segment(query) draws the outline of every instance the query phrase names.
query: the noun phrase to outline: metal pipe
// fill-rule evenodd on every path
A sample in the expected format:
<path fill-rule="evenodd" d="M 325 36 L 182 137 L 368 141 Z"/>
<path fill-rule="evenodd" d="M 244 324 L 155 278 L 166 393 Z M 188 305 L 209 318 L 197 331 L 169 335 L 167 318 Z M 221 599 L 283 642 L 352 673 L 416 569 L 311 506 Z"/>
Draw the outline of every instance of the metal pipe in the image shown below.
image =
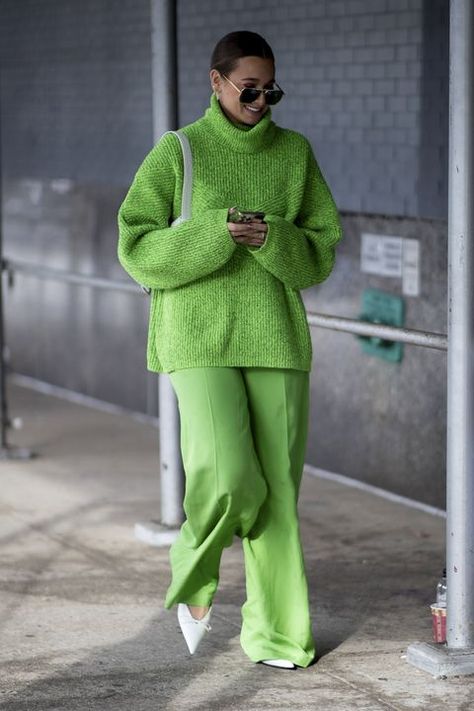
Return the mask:
<path fill-rule="evenodd" d="M 473 69 L 474 37 L 474 7 L 471 0 L 451 0 L 450 14 L 449 177 L 448 252 L 448 342 L 447 457 L 447 640 L 448 648 L 472 649 L 474 645 L 474 371 L 474 291 L 473 287 L 474 229 L 474 145 L 473 141 L 474 111 Z"/>
<path fill-rule="evenodd" d="M 156 143 L 163 133 L 177 128 L 177 69 L 176 24 L 176 1 L 168 0 L 151 0 L 152 87 L 153 127 L 153 138 Z M 178 526 L 184 519 L 182 504 L 184 487 L 184 476 L 179 441 L 179 415 L 176 397 L 168 375 L 159 374 L 160 456 L 161 524 L 168 526 Z"/>
<path fill-rule="evenodd" d="M 135 282 L 122 280 L 115 280 L 76 273 L 64 270 L 58 270 L 29 263 L 16 260 L 7 259 L 3 261 L 3 268 L 12 273 L 17 272 L 31 275 L 37 277 L 97 288 L 123 291 L 141 294 L 145 293 L 139 290 Z"/>
<path fill-rule="evenodd" d="M 391 341 L 440 350 L 447 350 L 447 336 L 444 334 L 372 323 L 339 316 L 335 316 L 313 312 L 307 312 L 308 322 L 311 326 L 355 334 L 376 337 Z M 69 271 L 53 269 L 17 260 L 8 259 L 3 261 L 3 268 L 12 273 L 18 272 L 40 278 L 62 281 L 69 283 L 97 288 L 110 289 L 143 295 L 144 292 L 138 289 L 135 283 L 122 280 L 114 280 L 75 273 Z"/>
<path fill-rule="evenodd" d="M 447 339 L 446 335 L 437 333 L 408 329 L 356 320 L 347 318 L 309 312 L 307 316 L 309 324 L 314 326 L 361 335 L 381 338 L 385 340 L 397 342 L 402 342 L 413 345 L 426 347 L 439 350 L 447 350 Z"/>

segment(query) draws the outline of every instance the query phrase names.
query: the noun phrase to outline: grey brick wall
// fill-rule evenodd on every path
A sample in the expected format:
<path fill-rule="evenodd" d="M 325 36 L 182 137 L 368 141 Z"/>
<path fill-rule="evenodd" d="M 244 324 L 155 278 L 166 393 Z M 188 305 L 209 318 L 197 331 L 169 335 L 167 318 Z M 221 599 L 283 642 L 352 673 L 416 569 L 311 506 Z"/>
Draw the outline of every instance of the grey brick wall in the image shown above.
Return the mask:
<path fill-rule="evenodd" d="M 249 29 L 262 33 L 273 47 L 277 62 L 277 78 L 287 93 L 284 100 L 273 112 L 277 123 L 303 132 L 310 139 L 340 207 L 348 211 L 426 217 L 447 217 L 447 113 L 448 79 L 447 47 L 448 39 L 448 1 L 444 0 L 281 0 L 229 1 L 225 6 L 217 0 L 179 0 L 179 73 L 180 123 L 185 124 L 197 118 L 207 106 L 209 98 L 208 62 L 213 48 L 220 37 L 232 30 Z"/>
<path fill-rule="evenodd" d="M 0 7 L 1 104 L 3 144 L 3 170 L 8 178 L 68 178 L 81 183 L 91 182 L 123 186 L 131 179 L 138 160 L 149 150 L 152 139 L 149 1 L 143 0 L 2 0 Z"/>
<path fill-rule="evenodd" d="M 341 208 L 348 211 L 445 218 L 447 211 L 447 80 L 448 0 L 230 0 L 225 5 L 217 0 L 178 0 L 180 124 L 195 120 L 207 106 L 209 97 L 208 64 L 213 45 L 224 33 L 236 29 L 252 29 L 265 35 L 276 52 L 278 77 L 288 96 L 274 111 L 275 121 L 308 135 Z M 2 123 L 5 174 L 9 177 L 55 178 L 66 177 L 77 181 L 127 185 L 152 141 L 149 0 L 3 0 L 0 6 L 0 40 Z"/>

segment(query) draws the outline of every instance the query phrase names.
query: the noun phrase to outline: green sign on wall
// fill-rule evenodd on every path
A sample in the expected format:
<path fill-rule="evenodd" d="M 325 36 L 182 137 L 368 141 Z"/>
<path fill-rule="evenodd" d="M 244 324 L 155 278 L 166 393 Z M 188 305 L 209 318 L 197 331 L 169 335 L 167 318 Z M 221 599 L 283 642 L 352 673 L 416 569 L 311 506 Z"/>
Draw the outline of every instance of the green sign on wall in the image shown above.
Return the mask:
<path fill-rule="evenodd" d="M 362 312 L 359 318 L 363 321 L 400 327 L 404 327 L 405 311 L 403 298 L 375 289 L 366 289 L 362 296 Z M 363 351 L 368 354 L 393 362 L 401 362 L 403 355 L 403 343 L 389 341 L 378 337 L 358 336 L 361 342 Z"/>

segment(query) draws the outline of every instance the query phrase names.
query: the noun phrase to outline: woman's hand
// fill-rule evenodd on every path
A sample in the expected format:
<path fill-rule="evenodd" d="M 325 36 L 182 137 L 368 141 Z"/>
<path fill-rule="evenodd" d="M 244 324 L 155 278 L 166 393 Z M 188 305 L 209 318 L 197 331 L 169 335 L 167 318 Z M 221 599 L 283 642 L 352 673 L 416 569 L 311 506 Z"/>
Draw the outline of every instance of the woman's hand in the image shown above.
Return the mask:
<path fill-rule="evenodd" d="M 266 237 L 268 227 L 267 224 L 260 220 L 253 220 L 250 222 L 243 223 L 229 222 L 227 224 L 228 229 L 232 238 L 236 243 L 260 247 L 264 244 Z"/>

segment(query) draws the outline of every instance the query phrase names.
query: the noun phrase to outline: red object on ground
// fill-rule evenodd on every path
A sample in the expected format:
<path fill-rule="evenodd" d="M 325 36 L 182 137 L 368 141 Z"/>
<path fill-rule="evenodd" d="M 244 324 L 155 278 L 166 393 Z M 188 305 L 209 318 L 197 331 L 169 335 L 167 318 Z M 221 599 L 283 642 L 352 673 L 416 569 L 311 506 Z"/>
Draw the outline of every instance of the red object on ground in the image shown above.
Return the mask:
<path fill-rule="evenodd" d="M 432 618 L 433 632 L 433 639 L 435 643 L 442 643 L 446 642 L 446 607 L 436 604 L 432 604 L 431 607 Z"/>

